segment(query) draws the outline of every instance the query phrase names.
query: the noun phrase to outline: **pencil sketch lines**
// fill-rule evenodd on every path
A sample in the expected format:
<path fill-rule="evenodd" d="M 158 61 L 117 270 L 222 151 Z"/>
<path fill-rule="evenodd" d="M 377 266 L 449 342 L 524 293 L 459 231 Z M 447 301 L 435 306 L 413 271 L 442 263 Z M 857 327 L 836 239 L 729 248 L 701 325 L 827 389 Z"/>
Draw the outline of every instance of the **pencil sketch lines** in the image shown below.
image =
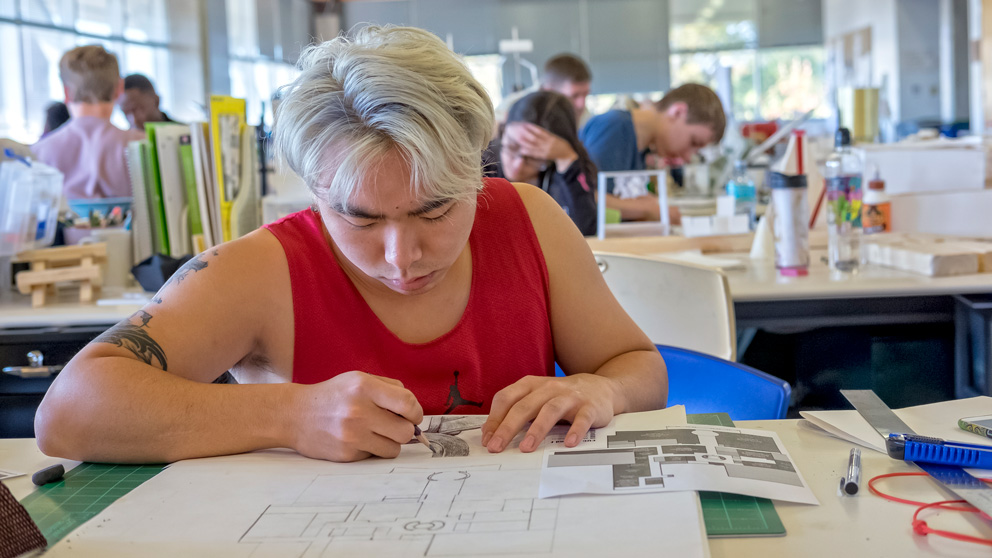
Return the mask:
<path fill-rule="evenodd" d="M 399 467 L 388 473 L 369 475 L 318 475 L 290 505 L 269 505 L 238 542 L 257 546 L 251 554 L 297 558 L 368 555 L 439 556 L 481 556 L 495 554 L 539 554 L 552 552 L 558 513 L 558 501 L 534 499 L 533 475 L 527 471 L 503 470 L 499 465 L 423 469 Z"/>

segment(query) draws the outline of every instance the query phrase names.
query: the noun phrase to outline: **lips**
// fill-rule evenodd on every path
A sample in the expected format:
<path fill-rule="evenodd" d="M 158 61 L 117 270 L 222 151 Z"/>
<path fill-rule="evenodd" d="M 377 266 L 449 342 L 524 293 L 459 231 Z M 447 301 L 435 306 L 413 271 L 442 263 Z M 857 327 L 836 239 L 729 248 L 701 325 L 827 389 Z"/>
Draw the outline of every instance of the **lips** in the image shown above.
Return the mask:
<path fill-rule="evenodd" d="M 431 280 L 435 274 L 435 272 L 413 279 L 408 280 L 400 279 L 387 279 L 387 281 L 394 289 L 408 292 L 417 290 L 427 285 Z"/>

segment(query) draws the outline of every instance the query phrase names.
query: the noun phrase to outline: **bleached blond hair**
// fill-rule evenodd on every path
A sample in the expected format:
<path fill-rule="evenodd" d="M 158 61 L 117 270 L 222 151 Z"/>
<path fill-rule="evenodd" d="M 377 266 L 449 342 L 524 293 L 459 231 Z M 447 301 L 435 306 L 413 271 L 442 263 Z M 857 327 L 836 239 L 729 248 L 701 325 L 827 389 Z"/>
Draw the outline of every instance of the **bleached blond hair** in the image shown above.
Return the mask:
<path fill-rule="evenodd" d="M 345 207 L 365 176 L 374 171 L 384 156 L 394 149 L 411 166 L 411 187 L 417 196 L 428 201 L 471 198 L 482 186 L 482 154 L 490 139 L 494 119 L 493 106 L 484 88 L 475 80 L 460 58 L 432 33 L 418 28 L 369 26 L 354 32 L 351 38 L 344 36 L 305 49 L 298 64 L 301 73 L 295 81 L 283 88 L 274 131 L 276 147 L 292 169 L 302 177 L 314 194 L 327 202 Z"/>

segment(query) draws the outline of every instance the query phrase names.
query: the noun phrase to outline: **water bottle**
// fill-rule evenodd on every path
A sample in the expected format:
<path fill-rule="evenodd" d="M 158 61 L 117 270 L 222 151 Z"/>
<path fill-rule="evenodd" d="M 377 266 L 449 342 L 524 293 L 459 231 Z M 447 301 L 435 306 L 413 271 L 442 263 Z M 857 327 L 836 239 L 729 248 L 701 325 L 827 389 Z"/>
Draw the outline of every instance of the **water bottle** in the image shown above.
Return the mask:
<path fill-rule="evenodd" d="M 849 129 L 842 128 L 837 131 L 835 138 L 835 150 L 826 162 L 824 173 L 827 202 L 828 234 L 828 260 L 831 269 L 846 272 L 856 272 L 860 263 L 860 250 L 862 231 L 861 211 L 862 207 L 862 162 L 850 147 L 851 140 Z"/>
<path fill-rule="evenodd" d="M 735 199 L 735 214 L 746 214 L 749 218 L 749 226 L 753 231 L 756 221 L 757 200 L 756 197 L 756 187 L 754 182 L 747 173 L 746 164 L 743 160 L 735 162 L 735 170 L 731 178 L 726 187 L 726 193 Z"/>
<path fill-rule="evenodd" d="M 810 257 L 809 252 L 808 229 L 807 219 L 808 213 L 807 181 L 805 175 L 786 175 L 771 171 L 768 176 L 774 217 L 775 264 L 781 274 L 787 276 L 807 276 Z"/>

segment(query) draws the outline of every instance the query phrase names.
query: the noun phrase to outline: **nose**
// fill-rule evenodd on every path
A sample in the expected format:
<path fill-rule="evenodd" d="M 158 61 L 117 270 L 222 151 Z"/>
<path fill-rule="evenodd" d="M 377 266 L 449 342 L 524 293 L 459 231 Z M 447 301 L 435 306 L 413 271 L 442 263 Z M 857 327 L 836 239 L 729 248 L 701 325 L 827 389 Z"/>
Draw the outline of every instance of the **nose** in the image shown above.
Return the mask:
<path fill-rule="evenodd" d="M 409 278 L 407 274 L 413 264 L 420 260 L 422 256 L 422 251 L 418 235 L 408 225 L 400 224 L 390 224 L 385 227 L 384 249 L 386 261 L 400 272 L 402 278 Z"/>

